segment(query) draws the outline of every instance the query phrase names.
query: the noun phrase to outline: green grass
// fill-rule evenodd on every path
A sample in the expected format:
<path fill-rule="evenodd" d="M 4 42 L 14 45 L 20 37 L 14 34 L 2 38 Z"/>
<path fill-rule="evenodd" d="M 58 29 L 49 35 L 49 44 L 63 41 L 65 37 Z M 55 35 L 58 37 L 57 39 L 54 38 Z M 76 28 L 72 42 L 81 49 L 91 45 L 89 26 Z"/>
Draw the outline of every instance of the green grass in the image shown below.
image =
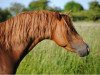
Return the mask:
<path fill-rule="evenodd" d="M 48 40 L 45 40 L 41 42 L 35 47 L 34 48 L 23 60 L 18 68 L 17 73 L 18 74 L 100 74 L 100 23 L 86 22 L 76 22 L 78 23 L 74 23 L 75 27 L 78 32 L 84 39 L 89 45 L 90 47 L 90 54 L 88 56 L 84 57 L 80 57 L 76 54 L 71 52 L 69 52 L 66 50 L 62 48 L 57 45 L 52 41 Z"/>

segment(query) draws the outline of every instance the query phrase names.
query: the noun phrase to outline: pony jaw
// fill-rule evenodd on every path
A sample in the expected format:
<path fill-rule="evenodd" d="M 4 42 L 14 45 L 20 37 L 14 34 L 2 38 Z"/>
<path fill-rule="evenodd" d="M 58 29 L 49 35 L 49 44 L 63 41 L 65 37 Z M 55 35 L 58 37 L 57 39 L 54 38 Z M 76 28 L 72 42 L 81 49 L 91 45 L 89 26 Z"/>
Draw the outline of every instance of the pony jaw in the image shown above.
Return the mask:
<path fill-rule="evenodd" d="M 64 47 L 64 48 L 69 51 L 77 53 L 74 51 L 76 50 L 67 46 Z"/>

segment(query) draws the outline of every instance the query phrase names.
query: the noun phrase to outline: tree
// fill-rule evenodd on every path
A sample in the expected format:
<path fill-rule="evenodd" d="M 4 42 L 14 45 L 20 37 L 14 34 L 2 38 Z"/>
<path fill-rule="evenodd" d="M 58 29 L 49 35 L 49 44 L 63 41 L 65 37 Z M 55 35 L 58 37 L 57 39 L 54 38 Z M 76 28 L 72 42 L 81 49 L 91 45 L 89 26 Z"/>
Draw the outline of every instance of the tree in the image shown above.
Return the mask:
<path fill-rule="evenodd" d="M 50 1 L 46 0 L 38 0 L 36 1 L 32 1 L 29 5 L 29 9 L 32 10 L 42 10 L 47 9 L 48 5 L 48 2 Z"/>
<path fill-rule="evenodd" d="M 6 20 L 11 17 L 11 16 L 10 12 L 6 9 L 4 9 L 4 10 L 0 8 L 0 22 L 2 22 Z"/>
<path fill-rule="evenodd" d="M 64 11 L 68 11 L 72 10 L 72 12 L 77 12 L 83 10 L 84 10 L 84 9 L 81 4 L 77 3 L 73 1 L 69 1 L 71 2 L 66 3 L 64 9 Z"/>
<path fill-rule="evenodd" d="M 89 3 L 89 10 L 100 11 L 100 5 L 97 1 L 93 1 Z"/>
<path fill-rule="evenodd" d="M 22 12 L 23 8 L 24 10 L 24 5 L 23 5 L 19 3 L 12 3 L 10 9 L 9 7 L 9 12 L 14 16 L 19 13 Z"/>

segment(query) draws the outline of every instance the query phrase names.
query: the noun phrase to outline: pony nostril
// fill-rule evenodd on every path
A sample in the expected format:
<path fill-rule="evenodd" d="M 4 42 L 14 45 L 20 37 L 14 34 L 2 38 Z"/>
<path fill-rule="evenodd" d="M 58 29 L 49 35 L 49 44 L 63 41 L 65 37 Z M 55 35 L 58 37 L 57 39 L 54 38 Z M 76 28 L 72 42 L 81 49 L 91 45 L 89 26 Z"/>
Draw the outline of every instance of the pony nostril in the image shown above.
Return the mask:
<path fill-rule="evenodd" d="M 90 51 L 89 47 L 88 49 L 87 49 L 89 53 Z"/>
<path fill-rule="evenodd" d="M 87 49 L 87 55 L 88 55 L 90 51 L 89 46 Z"/>
<path fill-rule="evenodd" d="M 90 51 L 88 44 L 86 48 L 89 53 Z"/>

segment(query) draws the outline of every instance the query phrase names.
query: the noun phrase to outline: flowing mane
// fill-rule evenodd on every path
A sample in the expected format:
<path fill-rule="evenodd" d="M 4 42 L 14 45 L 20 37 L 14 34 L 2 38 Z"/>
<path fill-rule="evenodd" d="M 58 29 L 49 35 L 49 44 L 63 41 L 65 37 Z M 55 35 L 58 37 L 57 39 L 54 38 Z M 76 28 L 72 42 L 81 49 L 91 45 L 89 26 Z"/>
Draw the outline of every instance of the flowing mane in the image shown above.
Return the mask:
<path fill-rule="evenodd" d="M 26 12 L 19 14 L 15 17 L 11 18 L 5 22 L 1 23 L 0 24 L 1 24 L 0 27 L 0 36 L 3 36 L 1 37 L 0 38 L 1 39 L 3 40 L 0 40 L 0 44 L 3 46 L 1 46 L 0 47 L 3 47 L 4 50 L 8 50 L 12 48 L 13 47 L 17 47 L 14 49 L 18 48 L 20 43 L 30 42 L 28 41 L 33 40 L 34 42 L 34 46 L 36 44 L 38 40 L 40 40 L 47 38 L 51 38 L 51 29 L 53 30 L 56 25 L 56 22 L 54 22 L 60 14 L 56 12 L 44 11 L 34 11 L 29 12 Z M 35 38 L 37 39 L 35 42 L 34 40 Z M 24 44 L 21 46 L 24 47 Z"/>

